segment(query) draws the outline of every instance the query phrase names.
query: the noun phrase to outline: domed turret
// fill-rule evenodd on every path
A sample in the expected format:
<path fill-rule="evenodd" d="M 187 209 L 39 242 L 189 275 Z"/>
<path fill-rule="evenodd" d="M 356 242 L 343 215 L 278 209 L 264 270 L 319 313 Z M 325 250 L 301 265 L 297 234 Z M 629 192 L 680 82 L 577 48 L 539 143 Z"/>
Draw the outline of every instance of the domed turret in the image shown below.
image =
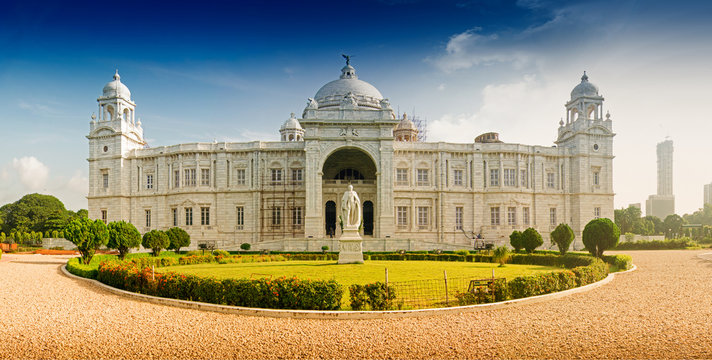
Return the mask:
<path fill-rule="evenodd" d="M 131 97 L 131 93 L 127 86 L 123 84 L 120 80 L 120 76 L 117 69 L 113 78 L 114 80 L 106 84 L 103 89 L 103 97 L 108 98 L 122 98 L 130 101 Z"/>
<path fill-rule="evenodd" d="M 402 119 L 395 128 L 393 132 L 396 141 L 417 141 L 418 137 L 418 127 L 410 120 L 404 112 Z"/>
<path fill-rule="evenodd" d="M 598 91 L 598 87 L 592 83 L 589 82 L 585 70 L 581 79 L 581 83 L 574 87 L 574 88 L 571 92 L 571 101 L 581 97 L 595 97 L 599 96 Z"/>
<path fill-rule="evenodd" d="M 280 128 L 281 140 L 284 141 L 302 141 L 305 132 L 299 122 L 296 118 L 294 113 L 291 113 L 291 115 Z"/>

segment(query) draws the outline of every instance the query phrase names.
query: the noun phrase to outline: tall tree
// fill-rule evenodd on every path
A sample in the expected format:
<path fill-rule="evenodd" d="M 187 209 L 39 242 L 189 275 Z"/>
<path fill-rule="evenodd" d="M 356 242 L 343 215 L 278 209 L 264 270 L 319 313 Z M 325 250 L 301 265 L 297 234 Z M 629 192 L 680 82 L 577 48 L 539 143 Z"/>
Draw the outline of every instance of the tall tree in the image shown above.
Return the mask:
<path fill-rule="evenodd" d="M 674 214 L 672 214 L 667 216 L 663 222 L 663 224 L 667 237 L 670 238 L 677 236 L 682 236 L 681 232 L 682 226 L 685 223 L 681 216 Z"/>
<path fill-rule="evenodd" d="M 67 211 L 63 203 L 55 197 L 50 195 L 35 194 L 27 194 L 14 203 L 3 206 L 0 210 L 5 221 L 5 231 L 12 229 L 23 232 L 36 231 L 44 231 L 48 230 L 47 223 L 50 219 L 55 219 L 59 217 L 66 216 Z"/>

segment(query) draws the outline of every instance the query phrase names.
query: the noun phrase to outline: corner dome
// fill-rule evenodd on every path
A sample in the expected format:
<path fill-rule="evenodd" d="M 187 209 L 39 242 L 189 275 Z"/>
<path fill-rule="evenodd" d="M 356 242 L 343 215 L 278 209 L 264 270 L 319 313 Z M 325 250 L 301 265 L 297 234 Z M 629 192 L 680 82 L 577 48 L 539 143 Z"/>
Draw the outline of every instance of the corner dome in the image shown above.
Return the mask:
<path fill-rule="evenodd" d="M 341 69 L 342 73 L 339 79 L 330 82 L 326 84 L 319 89 L 314 97 L 320 108 L 339 105 L 344 97 L 351 93 L 356 99 L 359 106 L 364 107 L 380 108 L 380 101 L 384 99 L 379 90 L 367 82 L 358 79 L 354 67 L 347 65 Z"/>
<path fill-rule="evenodd" d="M 114 80 L 106 84 L 103 89 L 103 97 L 108 98 L 123 98 L 130 101 L 131 97 L 131 93 L 127 86 L 123 84 L 120 80 L 120 76 L 117 69 L 113 78 Z"/>
<path fill-rule="evenodd" d="M 581 79 L 581 83 L 574 87 L 574 88 L 571 92 L 571 100 L 586 96 L 591 97 L 598 97 L 599 95 L 598 91 L 598 87 L 592 83 L 589 82 L 585 70 Z"/>
<path fill-rule="evenodd" d="M 409 119 L 407 117 L 405 113 L 403 115 L 403 119 L 400 121 L 396 127 L 396 131 L 403 130 L 412 130 L 416 131 L 418 130 L 414 123 Z"/>
<path fill-rule="evenodd" d="M 281 126 L 280 130 L 303 130 L 303 129 L 299 122 L 296 118 L 294 113 L 291 113 L 291 114 L 290 118 L 286 120 L 284 124 Z"/>

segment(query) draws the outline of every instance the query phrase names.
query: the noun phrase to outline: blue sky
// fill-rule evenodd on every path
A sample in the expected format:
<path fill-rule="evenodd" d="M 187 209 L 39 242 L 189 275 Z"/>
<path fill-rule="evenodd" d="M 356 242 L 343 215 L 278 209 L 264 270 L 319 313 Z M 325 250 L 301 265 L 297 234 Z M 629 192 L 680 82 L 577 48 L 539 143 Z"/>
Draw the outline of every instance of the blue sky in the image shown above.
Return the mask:
<path fill-rule="evenodd" d="M 497 130 L 505 142 L 552 145 L 565 103 L 584 69 L 599 88 L 614 121 L 615 138 L 614 185 L 617 207 L 644 200 L 655 191 L 655 144 L 669 135 L 675 143 L 675 190 L 678 213 L 690 212 L 702 206 L 702 184 L 712 182 L 712 168 L 704 159 L 712 150 L 710 117 L 705 111 L 712 71 L 709 60 L 712 55 L 712 4 L 701 1 L 598 1 L 496 0 L 464 1 L 375 0 L 346 2 L 244 1 L 173 3 L 164 5 L 150 2 L 3 2 L 0 9 L 0 104 L 3 141 L 0 150 L 0 204 L 15 201 L 24 193 L 37 191 L 57 195 L 72 209 L 86 207 L 88 123 L 102 89 L 118 67 L 123 82 L 130 88 L 149 143 L 154 146 L 203 141 L 277 140 L 279 126 L 293 112 L 300 114 L 307 100 L 325 83 L 338 77 L 343 53 L 351 54 L 360 79 L 373 83 L 398 111 L 429 119 L 429 141 L 471 142 L 478 133 Z"/>

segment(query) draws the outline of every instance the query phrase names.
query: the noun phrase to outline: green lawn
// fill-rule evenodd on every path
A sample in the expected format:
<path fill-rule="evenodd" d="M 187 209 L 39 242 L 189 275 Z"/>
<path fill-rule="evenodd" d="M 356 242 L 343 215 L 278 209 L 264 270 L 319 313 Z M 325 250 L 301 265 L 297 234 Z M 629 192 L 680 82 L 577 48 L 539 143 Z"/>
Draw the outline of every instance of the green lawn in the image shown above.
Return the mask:
<path fill-rule="evenodd" d="M 492 276 L 492 269 L 495 269 L 495 276 L 510 279 L 518 276 L 562 269 L 553 267 L 530 265 L 515 265 L 509 264 L 504 267 L 497 267 L 497 264 L 484 263 L 430 261 L 367 261 L 363 264 L 349 264 L 339 265 L 334 261 L 289 261 L 282 262 L 245 263 L 229 264 L 207 264 L 176 266 L 161 268 L 155 271 L 168 272 L 175 272 L 220 278 L 245 278 L 295 276 L 302 279 L 317 279 L 328 280 L 333 279 L 344 285 L 361 284 L 378 281 L 384 281 L 386 268 L 388 268 L 390 282 L 400 282 L 418 280 L 443 279 L 443 270 L 447 271 L 448 278 L 488 278 Z"/>

